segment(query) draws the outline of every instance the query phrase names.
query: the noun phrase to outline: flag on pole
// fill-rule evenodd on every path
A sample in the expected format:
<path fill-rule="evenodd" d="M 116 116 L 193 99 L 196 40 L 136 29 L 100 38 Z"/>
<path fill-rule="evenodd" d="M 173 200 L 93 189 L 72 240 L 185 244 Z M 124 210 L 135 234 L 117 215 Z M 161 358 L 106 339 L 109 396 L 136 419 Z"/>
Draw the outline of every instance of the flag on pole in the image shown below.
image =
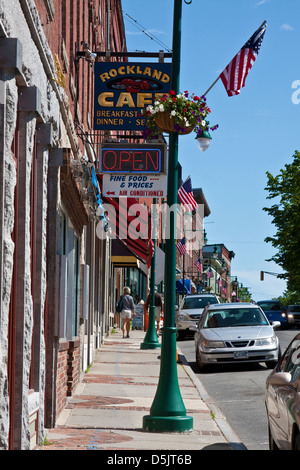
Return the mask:
<path fill-rule="evenodd" d="M 196 260 L 195 265 L 200 273 L 203 273 L 203 267 L 201 259 L 201 257 L 199 257 L 197 261 Z"/>
<path fill-rule="evenodd" d="M 178 192 L 178 197 L 181 202 L 188 210 L 192 210 L 197 209 L 198 206 L 196 201 L 194 198 L 193 194 L 191 180 L 191 179 L 190 175 L 179 189 Z"/>
<path fill-rule="evenodd" d="M 263 40 L 267 25 L 265 21 L 261 26 L 251 37 L 227 66 L 223 71 L 220 76 L 229 97 L 240 94 L 240 89 L 245 86 L 245 80 L 257 57 Z"/>
<path fill-rule="evenodd" d="M 210 268 L 206 274 L 207 274 L 207 278 L 209 279 L 214 277 L 214 275 L 212 269 Z"/>
<path fill-rule="evenodd" d="M 216 282 L 220 287 L 221 285 L 221 281 L 220 276 Z"/>
<path fill-rule="evenodd" d="M 182 255 L 186 254 L 186 241 L 184 236 L 177 244 L 177 248 Z"/>

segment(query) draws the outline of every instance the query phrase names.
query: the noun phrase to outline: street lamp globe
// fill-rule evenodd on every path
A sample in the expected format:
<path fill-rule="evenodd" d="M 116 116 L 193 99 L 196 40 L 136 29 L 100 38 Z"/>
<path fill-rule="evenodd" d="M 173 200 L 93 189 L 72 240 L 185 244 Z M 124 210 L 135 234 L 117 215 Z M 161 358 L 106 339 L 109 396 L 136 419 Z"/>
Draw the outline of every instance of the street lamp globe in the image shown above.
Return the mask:
<path fill-rule="evenodd" d="M 209 148 L 211 137 L 208 131 L 202 131 L 202 133 L 197 135 L 196 139 L 198 144 L 199 149 L 203 152 Z"/>

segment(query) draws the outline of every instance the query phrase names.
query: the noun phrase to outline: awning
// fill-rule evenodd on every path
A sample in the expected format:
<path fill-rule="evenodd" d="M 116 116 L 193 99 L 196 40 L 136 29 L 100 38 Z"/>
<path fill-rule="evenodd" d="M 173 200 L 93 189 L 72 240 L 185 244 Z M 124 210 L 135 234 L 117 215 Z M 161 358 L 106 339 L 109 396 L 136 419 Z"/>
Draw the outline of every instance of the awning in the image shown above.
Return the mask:
<path fill-rule="evenodd" d="M 191 294 L 191 280 L 187 279 L 184 279 L 184 294 Z M 182 293 L 183 280 L 181 279 L 176 281 L 176 290 L 178 293 Z"/>
<path fill-rule="evenodd" d="M 155 284 L 158 284 L 164 280 L 165 260 L 165 253 L 158 247 L 156 247 L 156 252 L 155 275 Z"/>
<path fill-rule="evenodd" d="M 138 200 L 134 198 L 123 197 L 119 198 L 112 198 L 101 196 L 104 204 L 104 209 L 107 213 L 107 217 L 109 221 L 109 225 L 114 235 L 141 261 L 150 267 L 152 255 L 153 255 L 153 243 L 151 239 L 151 223 L 150 215 L 145 206 L 139 204 Z M 99 182 L 101 187 L 101 176 L 97 174 Z"/>
<path fill-rule="evenodd" d="M 117 239 L 112 239 L 111 257 L 111 261 L 115 267 L 130 267 L 139 269 L 141 265 L 145 264 L 138 260 L 136 256 L 128 249 L 124 243 Z"/>
<path fill-rule="evenodd" d="M 128 267 L 139 268 L 139 265 L 140 261 L 134 256 L 111 256 L 111 261 L 115 267 Z"/>

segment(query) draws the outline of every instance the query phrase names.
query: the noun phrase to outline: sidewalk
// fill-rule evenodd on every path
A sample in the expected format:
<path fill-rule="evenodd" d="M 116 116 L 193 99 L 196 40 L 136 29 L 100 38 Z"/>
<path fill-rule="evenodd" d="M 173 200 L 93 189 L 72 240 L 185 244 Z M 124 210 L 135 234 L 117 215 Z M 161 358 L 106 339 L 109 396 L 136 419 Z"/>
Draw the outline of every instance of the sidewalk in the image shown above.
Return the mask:
<path fill-rule="evenodd" d="M 201 383 L 188 365 L 179 348 L 178 378 L 182 397 L 188 416 L 193 416 L 193 430 L 185 433 L 155 433 L 145 432 L 142 427 L 143 416 L 148 415 L 156 392 L 160 369 L 160 349 L 148 350 L 141 350 L 140 345 L 143 341 L 145 333 L 139 330 L 132 330 L 129 339 L 123 339 L 120 331 L 109 336 L 96 354 L 95 360 L 76 390 L 74 396 L 70 398 L 66 407 L 59 417 L 56 428 L 47 430 L 46 438 L 50 445 L 41 446 L 38 450 L 106 450 L 119 451 L 128 450 L 135 451 L 146 450 L 150 451 L 159 450 L 247 450 L 233 431 L 220 411 L 211 401 Z"/>

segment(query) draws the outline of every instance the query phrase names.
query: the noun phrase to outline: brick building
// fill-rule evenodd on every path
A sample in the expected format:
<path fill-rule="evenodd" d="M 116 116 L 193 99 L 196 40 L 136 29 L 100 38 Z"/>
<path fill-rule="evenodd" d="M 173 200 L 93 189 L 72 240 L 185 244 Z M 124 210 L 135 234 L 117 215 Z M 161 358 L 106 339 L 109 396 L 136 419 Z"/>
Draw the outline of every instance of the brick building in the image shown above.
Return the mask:
<path fill-rule="evenodd" d="M 151 247 L 149 240 L 127 244 L 126 240 L 110 239 L 102 204 L 118 204 L 118 200 L 101 197 L 101 182 L 96 176 L 99 144 L 115 137 L 108 131 L 93 131 L 94 81 L 94 52 L 99 52 L 98 61 L 127 61 L 126 57 L 111 57 L 108 52 L 126 52 L 125 34 L 120 0 L 0 0 L 0 297 L 0 449 L 33 449 L 44 439 L 44 429 L 54 427 L 58 417 L 81 380 L 97 349 L 113 325 L 116 300 L 124 284 L 130 283 L 141 297 L 147 293 Z M 158 242 L 162 250 L 164 243 L 162 232 L 164 221 L 160 214 Z M 197 245 L 192 256 L 192 268 L 199 249 Z M 152 200 L 140 200 L 147 209 Z M 126 136 L 126 131 L 120 131 L 119 135 Z"/>
<path fill-rule="evenodd" d="M 0 377 L 0 449 L 31 449 L 44 439 L 44 428 L 54 426 L 57 418 L 79 382 L 86 367 L 92 361 L 94 350 L 98 347 L 113 321 L 115 272 L 110 262 L 111 240 L 105 235 L 100 238 L 95 234 L 99 220 L 97 209 L 101 208 L 98 185 L 94 169 L 98 144 L 103 138 L 103 132 L 92 132 L 93 96 L 93 55 L 90 51 L 126 50 L 124 31 L 120 0 L 9 0 L 0 0 L 0 124 L 1 128 L 0 147 Z M 84 52 L 80 57 L 76 51 Z"/>

